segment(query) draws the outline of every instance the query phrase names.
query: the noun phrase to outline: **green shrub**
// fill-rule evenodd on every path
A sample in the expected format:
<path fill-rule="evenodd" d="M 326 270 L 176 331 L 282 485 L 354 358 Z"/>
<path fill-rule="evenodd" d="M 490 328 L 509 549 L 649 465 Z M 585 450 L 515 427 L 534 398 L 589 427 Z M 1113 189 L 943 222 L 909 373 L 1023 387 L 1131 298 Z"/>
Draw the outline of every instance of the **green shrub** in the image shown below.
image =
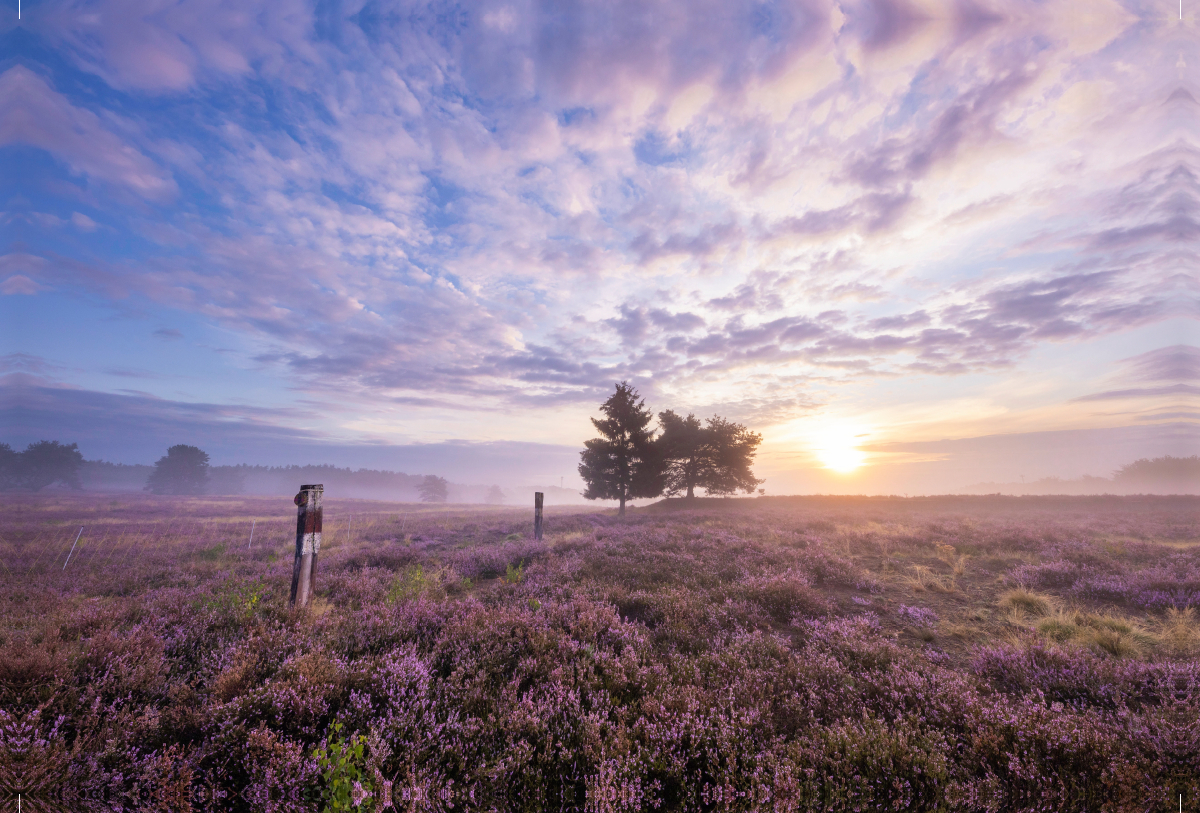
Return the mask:
<path fill-rule="evenodd" d="M 403 574 L 396 577 L 387 594 L 385 601 L 389 604 L 394 604 L 400 601 L 416 598 L 437 582 L 436 578 L 431 577 L 425 573 L 422 565 L 417 565 L 405 570 Z"/>
<path fill-rule="evenodd" d="M 361 734 L 344 741 L 340 735 L 343 725 L 339 722 L 333 724 L 324 744 L 315 749 L 313 754 L 324 781 L 321 797 L 323 804 L 322 813 L 340 813 L 344 811 L 356 811 L 366 813 L 374 808 L 373 783 L 365 770 L 367 737 Z"/>

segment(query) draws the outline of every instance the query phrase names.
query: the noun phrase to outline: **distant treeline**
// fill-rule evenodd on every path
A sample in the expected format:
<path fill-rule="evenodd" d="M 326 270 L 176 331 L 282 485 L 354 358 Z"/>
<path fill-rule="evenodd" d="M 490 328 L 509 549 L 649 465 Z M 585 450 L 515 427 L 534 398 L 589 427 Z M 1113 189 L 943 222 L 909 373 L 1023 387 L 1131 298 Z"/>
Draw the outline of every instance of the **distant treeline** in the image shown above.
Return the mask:
<path fill-rule="evenodd" d="M 419 499 L 417 488 L 423 476 L 383 470 L 342 468 L 331 465 L 287 466 L 242 465 L 233 466 L 214 466 L 209 469 L 209 493 L 268 495 L 281 494 L 293 494 L 301 483 L 322 483 L 328 492 L 352 493 L 359 498 L 415 501 Z"/>
<path fill-rule="evenodd" d="M 417 486 L 424 476 L 383 470 L 341 468 L 332 465 L 292 466 L 276 467 L 246 464 L 234 466 L 209 466 L 206 494 L 231 495 L 292 496 L 302 483 L 323 483 L 329 496 L 411 502 L 420 500 Z M 509 487 L 501 490 L 497 486 L 448 483 L 448 501 L 458 503 L 487 503 L 524 504 L 532 502 L 532 492 L 539 489 L 545 493 L 547 504 L 570 504 L 583 502 L 577 491 L 550 486 Z M 142 492 L 155 466 L 149 465 L 112 463 L 101 461 L 83 461 L 79 469 L 79 484 L 84 490 L 107 492 Z"/>
<path fill-rule="evenodd" d="M 1075 479 L 1051 477 L 1020 483 L 1001 483 L 993 482 L 979 483 L 964 489 L 964 493 L 983 494 L 997 493 L 1035 495 L 1133 494 L 1146 493 L 1173 494 L 1200 494 L 1200 456 L 1181 457 L 1165 456 L 1152 459 L 1144 458 L 1123 466 L 1114 473 L 1111 479 L 1086 475 Z"/>
<path fill-rule="evenodd" d="M 206 493 L 217 495 L 293 495 L 301 483 L 322 483 L 330 493 L 352 494 L 358 498 L 414 501 L 418 499 L 417 487 L 423 476 L 383 470 L 343 468 L 331 465 L 288 466 L 240 465 L 231 466 L 209 466 Z M 78 470 L 82 487 L 87 490 L 110 491 L 142 491 L 155 467 L 151 465 L 133 465 L 112 463 L 105 461 L 85 461 Z"/>
<path fill-rule="evenodd" d="M 1122 467 L 1114 474 L 1113 481 L 1119 484 L 1144 485 L 1153 485 L 1157 484 L 1168 485 L 1184 484 L 1200 489 L 1200 456 L 1193 456 L 1187 457 L 1176 457 L 1168 456 L 1152 459 L 1140 459 Z"/>

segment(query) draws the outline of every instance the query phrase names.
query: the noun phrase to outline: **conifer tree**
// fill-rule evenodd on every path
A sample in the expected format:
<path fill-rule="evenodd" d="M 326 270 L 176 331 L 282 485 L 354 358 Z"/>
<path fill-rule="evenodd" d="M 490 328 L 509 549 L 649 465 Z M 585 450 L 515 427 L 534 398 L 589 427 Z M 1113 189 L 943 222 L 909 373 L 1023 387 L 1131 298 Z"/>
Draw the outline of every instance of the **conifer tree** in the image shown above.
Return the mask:
<path fill-rule="evenodd" d="M 619 515 L 624 518 L 626 502 L 631 499 L 658 496 L 662 491 L 662 471 L 652 430 L 648 427 L 654 416 L 633 387 L 625 381 L 616 385 L 615 392 L 599 407 L 605 417 L 591 420 L 601 437 L 586 441 L 578 471 L 587 486 L 583 496 L 588 499 L 613 499 L 619 502 Z"/>

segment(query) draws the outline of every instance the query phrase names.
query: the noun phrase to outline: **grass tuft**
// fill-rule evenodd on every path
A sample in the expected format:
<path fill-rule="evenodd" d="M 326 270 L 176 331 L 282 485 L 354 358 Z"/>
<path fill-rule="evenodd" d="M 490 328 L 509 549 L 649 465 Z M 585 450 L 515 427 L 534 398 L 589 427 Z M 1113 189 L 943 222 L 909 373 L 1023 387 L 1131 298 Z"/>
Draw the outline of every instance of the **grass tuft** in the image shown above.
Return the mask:
<path fill-rule="evenodd" d="M 1001 597 L 998 603 L 1001 608 L 1014 612 L 1021 613 L 1038 618 L 1045 616 L 1051 613 L 1055 606 L 1055 601 L 1052 597 L 1022 588 L 1006 591 Z"/>

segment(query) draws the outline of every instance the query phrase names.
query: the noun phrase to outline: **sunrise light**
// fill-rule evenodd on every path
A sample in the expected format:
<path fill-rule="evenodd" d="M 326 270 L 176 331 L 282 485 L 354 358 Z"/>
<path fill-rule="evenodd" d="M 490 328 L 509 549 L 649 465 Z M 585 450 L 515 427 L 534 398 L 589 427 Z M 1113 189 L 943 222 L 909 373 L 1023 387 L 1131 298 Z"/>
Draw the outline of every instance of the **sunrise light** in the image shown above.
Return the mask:
<path fill-rule="evenodd" d="M 841 474 L 850 474 L 863 465 L 867 454 L 858 447 L 865 434 L 841 430 L 832 432 L 824 436 L 813 449 L 816 458 L 825 468 Z"/>

